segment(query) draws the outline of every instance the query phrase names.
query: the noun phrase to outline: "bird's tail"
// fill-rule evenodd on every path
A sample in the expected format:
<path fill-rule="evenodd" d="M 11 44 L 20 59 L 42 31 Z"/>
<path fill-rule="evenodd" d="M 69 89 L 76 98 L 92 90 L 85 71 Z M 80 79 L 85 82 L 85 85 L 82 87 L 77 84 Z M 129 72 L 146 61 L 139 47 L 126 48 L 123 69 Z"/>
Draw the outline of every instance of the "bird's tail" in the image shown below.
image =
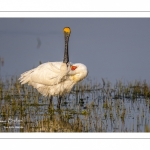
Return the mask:
<path fill-rule="evenodd" d="M 21 77 L 17 80 L 20 80 L 20 83 L 23 84 L 27 83 L 30 84 L 31 79 L 31 75 L 34 69 L 32 69 L 32 70 L 24 72 L 25 73 L 21 74 Z"/>

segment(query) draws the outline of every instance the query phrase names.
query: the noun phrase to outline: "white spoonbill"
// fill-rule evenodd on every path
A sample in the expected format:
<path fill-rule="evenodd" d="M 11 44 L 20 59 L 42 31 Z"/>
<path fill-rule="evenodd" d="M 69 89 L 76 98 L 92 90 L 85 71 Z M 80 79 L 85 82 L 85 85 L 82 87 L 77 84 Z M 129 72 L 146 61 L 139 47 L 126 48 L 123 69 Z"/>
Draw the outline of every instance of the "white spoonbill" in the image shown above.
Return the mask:
<path fill-rule="evenodd" d="M 39 93 L 40 93 L 44 96 L 48 96 L 50 97 L 55 96 L 59 96 L 58 107 L 59 108 L 60 108 L 60 104 L 61 98 L 64 94 L 69 93 L 74 85 L 85 78 L 86 77 L 88 73 L 87 68 L 84 64 L 78 63 L 73 64 L 69 62 L 68 46 L 69 38 L 71 31 L 69 27 L 65 27 L 63 30 L 65 39 L 65 44 L 64 57 L 63 62 L 50 62 L 44 63 L 35 68 L 24 73 L 23 73 L 19 79 L 22 85 L 23 84 L 28 83 L 28 85 L 30 85 L 37 89 Z"/>

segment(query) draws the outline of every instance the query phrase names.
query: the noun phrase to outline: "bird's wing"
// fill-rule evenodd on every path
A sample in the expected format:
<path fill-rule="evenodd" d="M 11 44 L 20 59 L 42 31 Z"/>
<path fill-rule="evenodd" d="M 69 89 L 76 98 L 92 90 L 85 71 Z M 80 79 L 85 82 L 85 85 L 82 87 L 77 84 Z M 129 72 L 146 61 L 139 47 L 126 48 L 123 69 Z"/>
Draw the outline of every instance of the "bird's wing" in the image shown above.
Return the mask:
<path fill-rule="evenodd" d="M 65 80 L 65 81 L 55 85 L 51 86 L 44 85 L 36 83 L 32 83 L 32 86 L 37 89 L 39 93 L 40 93 L 44 96 L 49 96 L 54 95 L 52 96 L 62 95 L 70 92 L 75 83 L 70 80 Z"/>
<path fill-rule="evenodd" d="M 26 72 L 22 74 L 21 73 L 21 77 L 19 79 L 22 84 L 23 84 L 27 83 L 32 85 L 32 82 L 41 84 L 49 86 L 55 85 L 65 80 L 68 74 L 68 68 L 66 64 L 61 62 L 50 62 L 42 64 L 36 68 L 33 69 Z"/>

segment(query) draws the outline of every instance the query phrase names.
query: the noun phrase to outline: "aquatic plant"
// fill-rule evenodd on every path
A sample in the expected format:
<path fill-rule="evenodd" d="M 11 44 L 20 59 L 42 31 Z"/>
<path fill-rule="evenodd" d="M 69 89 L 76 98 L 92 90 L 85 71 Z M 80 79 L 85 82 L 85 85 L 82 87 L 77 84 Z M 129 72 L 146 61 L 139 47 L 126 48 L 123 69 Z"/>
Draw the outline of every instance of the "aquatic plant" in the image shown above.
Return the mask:
<path fill-rule="evenodd" d="M 5 80 L 0 79 L 0 132 L 149 132 L 150 124 L 149 120 L 150 116 L 150 86 L 144 81 L 138 81 L 130 82 L 125 84 L 118 80 L 114 85 L 107 81 L 103 80 L 99 84 L 98 81 L 88 79 L 83 81 L 74 86 L 70 94 L 63 96 L 61 105 L 60 109 L 57 109 L 57 97 L 53 97 L 51 100 L 50 97 L 44 97 L 40 94 L 33 87 L 25 85 L 21 85 L 18 81 L 18 77 L 12 77 Z"/>

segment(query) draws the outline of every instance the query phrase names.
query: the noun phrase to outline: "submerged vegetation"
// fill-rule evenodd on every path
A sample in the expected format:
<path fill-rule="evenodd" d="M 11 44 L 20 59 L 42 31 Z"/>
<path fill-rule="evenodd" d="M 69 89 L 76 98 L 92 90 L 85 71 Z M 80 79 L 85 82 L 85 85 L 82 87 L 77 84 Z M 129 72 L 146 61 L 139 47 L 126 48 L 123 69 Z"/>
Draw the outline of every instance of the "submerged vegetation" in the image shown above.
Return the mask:
<path fill-rule="evenodd" d="M 13 77 L 4 81 L 0 79 L 0 132 L 150 132 L 150 86 L 144 81 L 135 81 L 132 83 L 123 84 L 121 81 L 117 81 L 113 86 L 110 82 L 102 80 L 102 83 L 87 79 L 77 84 L 72 90 L 70 94 L 63 97 L 61 104 L 61 108 L 57 110 L 57 97 L 53 97 L 52 101 L 47 96 L 47 98 L 38 93 L 37 90 L 30 86 L 26 85 L 21 85 L 18 81 L 18 77 Z"/>

